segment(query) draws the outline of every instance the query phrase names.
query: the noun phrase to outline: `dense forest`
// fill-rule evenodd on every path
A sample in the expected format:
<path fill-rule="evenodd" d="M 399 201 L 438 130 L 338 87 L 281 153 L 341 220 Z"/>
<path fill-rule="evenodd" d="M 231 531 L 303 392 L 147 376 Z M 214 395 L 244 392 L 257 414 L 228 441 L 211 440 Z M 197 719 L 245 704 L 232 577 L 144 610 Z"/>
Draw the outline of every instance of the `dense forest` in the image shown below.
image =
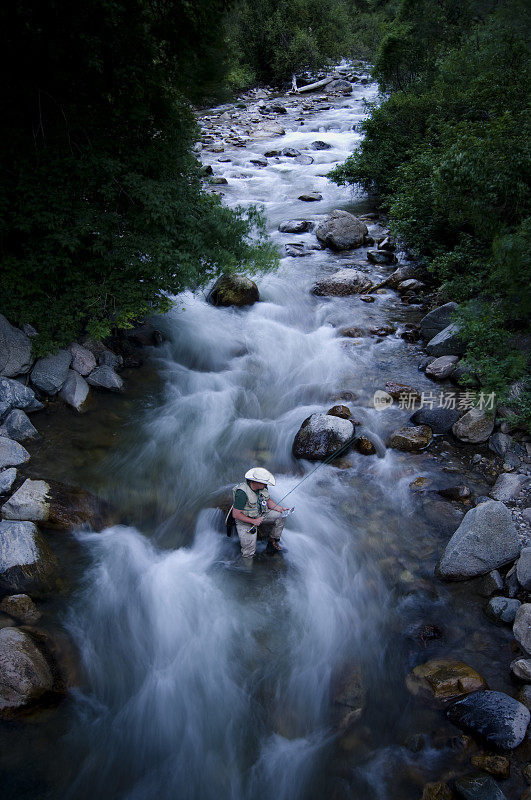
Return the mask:
<path fill-rule="evenodd" d="M 202 285 L 221 271 L 268 269 L 277 261 L 256 208 L 229 211 L 204 185 L 194 146 L 198 133 L 192 104 L 231 97 L 230 93 L 262 81 L 288 88 L 293 74 L 303 78 L 345 56 L 371 60 L 383 97 L 366 122 L 363 146 L 331 176 L 339 183 L 359 184 L 376 194 L 390 217 L 394 231 L 430 271 L 442 299 L 458 299 L 469 364 L 489 386 L 500 392 L 526 374 L 525 339 L 529 314 L 529 116 L 527 107 L 529 50 L 525 0 L 291 0 L 235 1 L 201 0 L 192 4 L 176 0 L 89 0 L 81 6 L 60 0 L 24 1 L 2 7 L 3 123 L 0 139 L 2 178 L 0 191 L 2 282 L 0 310 L 16 323 L 31 322 L 39 331 L 35 346 L 38 353 L 71 340 L 84 330 L 97 339 L 147 313 L 168 308 L 168 294 Z M 520 409 L 530 405 L 520 384 Z"/>

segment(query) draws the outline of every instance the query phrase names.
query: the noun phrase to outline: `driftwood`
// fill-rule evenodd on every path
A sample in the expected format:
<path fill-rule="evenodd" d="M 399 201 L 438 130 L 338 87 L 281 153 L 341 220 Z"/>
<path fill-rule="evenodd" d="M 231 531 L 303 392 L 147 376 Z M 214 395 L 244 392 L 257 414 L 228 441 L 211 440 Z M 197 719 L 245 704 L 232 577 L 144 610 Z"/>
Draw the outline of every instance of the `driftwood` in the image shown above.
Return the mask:
<path fill-rule="evenodd" d="M 322 88 L 329 84 L 335 78 L 331 77 L 326 78 L 321 80 L 298 88 L 298 93 L 302 93 L 314 91 Z"/>

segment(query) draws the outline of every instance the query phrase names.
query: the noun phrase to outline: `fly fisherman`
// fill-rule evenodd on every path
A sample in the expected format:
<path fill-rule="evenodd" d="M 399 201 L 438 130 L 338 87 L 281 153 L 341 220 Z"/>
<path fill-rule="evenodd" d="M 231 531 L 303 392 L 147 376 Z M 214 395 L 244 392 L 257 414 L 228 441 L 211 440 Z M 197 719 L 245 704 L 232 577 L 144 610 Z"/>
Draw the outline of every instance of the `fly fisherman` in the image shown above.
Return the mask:
<path fill-rule="evenodd" d="M 280 515 L 289 510 L 275 503 L 270 497 L 267 485 L 275 486 L 275 477 L 267 470 L 260 467 L 254 467 L 245 474 L 246 480 L 233 488 L 233 504 L 232 511 L 241 545 L 241 550 L 243 558 L 251 558 L 255 555 L 257 540 L 257 527 L 264 521 L 273 523 L 273 527 L 269 534 L 268 549 L 275 551 L 282 550 L 279 541 L 286 519 Z"/>

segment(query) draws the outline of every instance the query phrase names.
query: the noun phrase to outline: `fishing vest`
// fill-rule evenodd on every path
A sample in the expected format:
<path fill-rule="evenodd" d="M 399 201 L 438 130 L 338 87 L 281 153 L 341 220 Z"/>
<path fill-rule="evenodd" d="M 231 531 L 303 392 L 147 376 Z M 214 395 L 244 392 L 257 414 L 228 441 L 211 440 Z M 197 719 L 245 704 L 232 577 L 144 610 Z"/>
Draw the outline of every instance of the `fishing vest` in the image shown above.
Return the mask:
<path fill-rule="evenodd" d="M 267 505 L 267 501 L 270 497 L 268 489 L 266 488 L 256 491 L 252 490 L 247 482 L 243 482 L 233 487 L 233 504 L 237 490 L 241 490 L 245 492 L 247 498 L 245 506 L 241 513 L 253 519 L 264 515 L 268 510 Z"/>

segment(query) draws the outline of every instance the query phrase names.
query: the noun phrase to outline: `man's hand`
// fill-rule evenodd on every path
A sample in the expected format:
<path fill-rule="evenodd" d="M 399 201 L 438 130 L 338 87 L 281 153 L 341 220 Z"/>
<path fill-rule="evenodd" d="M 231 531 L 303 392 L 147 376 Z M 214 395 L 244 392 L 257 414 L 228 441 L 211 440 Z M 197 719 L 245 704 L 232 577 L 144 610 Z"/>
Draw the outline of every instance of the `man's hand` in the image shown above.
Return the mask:
<path fill-rule="evenodd" d="M 259 526 L 262 522 L 264 518 L 262 515 L 261 517 L 259 517 L 254 520 L 254 524 L 257 526 Z"/>

